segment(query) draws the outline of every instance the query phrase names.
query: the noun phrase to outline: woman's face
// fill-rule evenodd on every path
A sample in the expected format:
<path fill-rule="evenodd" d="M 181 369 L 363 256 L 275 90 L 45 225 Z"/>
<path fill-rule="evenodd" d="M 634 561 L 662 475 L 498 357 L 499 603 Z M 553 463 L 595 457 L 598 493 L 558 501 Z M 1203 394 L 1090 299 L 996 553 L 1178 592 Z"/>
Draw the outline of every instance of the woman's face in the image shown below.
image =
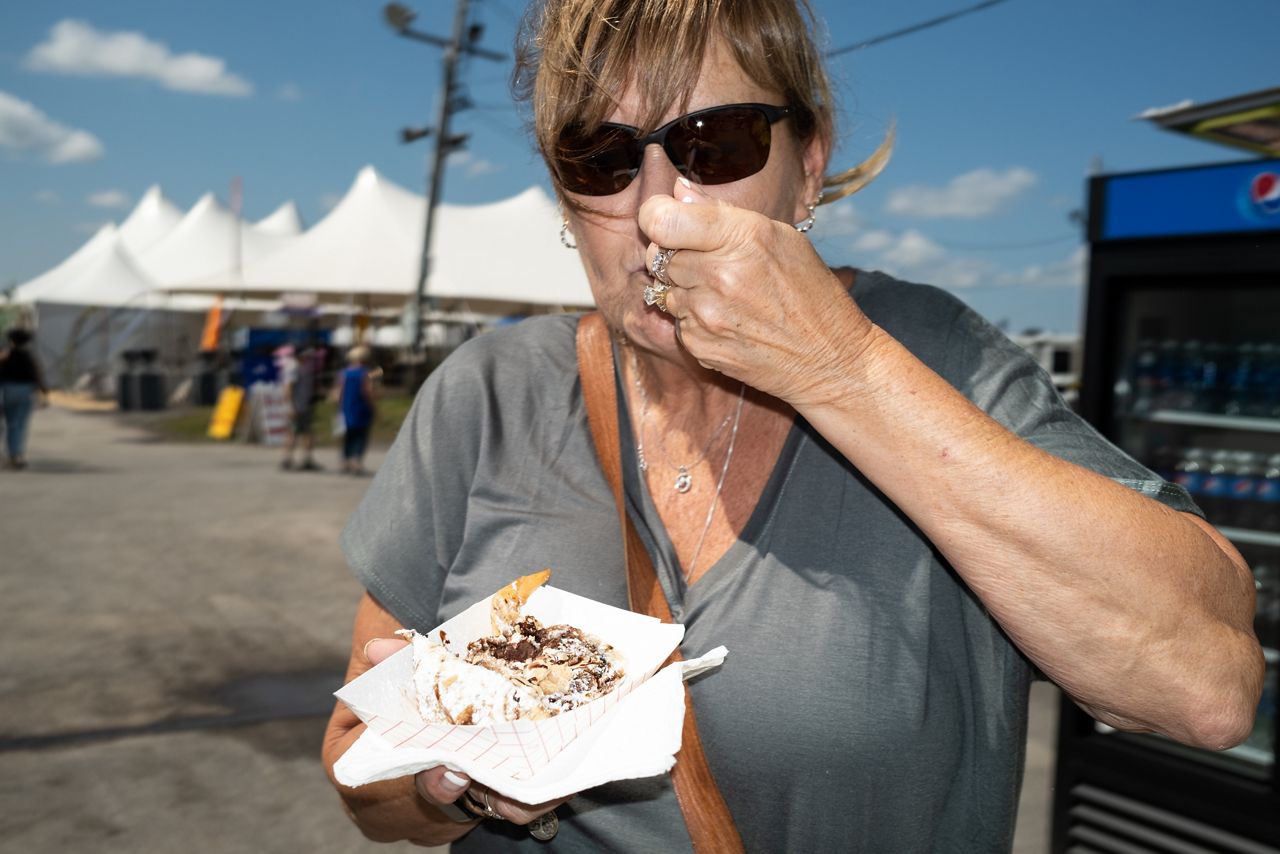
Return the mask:
<path fill-rule="evenodd" d="M 568 210 L 573 233 L 596 303 L 612 329 L 621 330 L 629 340 L 645 350 L 675 354 L 680 350 L 672 317 L 643 302 L 643 290 L 650 280 L 646 255 L 650 240 L 638 227 L 636 215 L 642 203 L 653 194 L 671 195 L 679 174 L 660 145 L 647 146 L 640 171 L 624 190 L 611 196 L 575 196 L 578 201 L 609 216 Z M 768 162 L 760 172 L 735 182 L 703 187 L 706 194 L 782 222 L 798 222 L 807 216 L 806 205 L 816 197 L 825 165 L 825 153 L 818 137 L 803 147 L 796 138 L 790 117 L 773 124 Z M 687 108 L 673 107 L 661 122 L 701 109 L 733 103 L 765 103 L 783 106 L 781 96 L 750 81 L 720 39 L 712 39 Z M 640 108 L 634 87 L 627 89 L 608 121 L 637 127 Z"/>

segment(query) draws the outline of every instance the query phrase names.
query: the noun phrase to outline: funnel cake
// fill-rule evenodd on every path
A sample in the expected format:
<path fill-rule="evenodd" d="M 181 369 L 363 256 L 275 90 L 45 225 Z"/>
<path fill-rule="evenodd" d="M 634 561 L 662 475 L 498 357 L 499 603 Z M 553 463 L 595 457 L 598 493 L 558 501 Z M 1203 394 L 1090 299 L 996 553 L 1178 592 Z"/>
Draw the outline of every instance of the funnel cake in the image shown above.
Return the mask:
<path fill-rule="evenodd" d="M 581 706 L 610 692 L 625 676 L 620 655 L 608 644 L 574 626 L 562 624 L 543 626 L 535 616 L 521 614 L 530 595 L 550 578 L 550 569 L 520 578 L 498 591 L 490 600 L 493 635 L 473 640 L 461 655 L 449 648 L 449 639 L 442 630 L 436 638 L 413 634 L 414 678 L 420 714 L 427 723 L 486 724 L 502 720 L 541 720 Z"/>

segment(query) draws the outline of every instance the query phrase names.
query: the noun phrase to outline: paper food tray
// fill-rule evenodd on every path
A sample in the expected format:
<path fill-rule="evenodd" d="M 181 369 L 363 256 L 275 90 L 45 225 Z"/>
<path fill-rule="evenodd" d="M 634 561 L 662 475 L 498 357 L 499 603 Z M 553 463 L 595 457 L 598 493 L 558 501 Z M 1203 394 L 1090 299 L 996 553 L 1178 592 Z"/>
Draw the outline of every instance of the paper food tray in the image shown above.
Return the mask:
<path fill-rule="evenodd" d="M 520 720 L 482 725 L 428 724 L 420 718 L 414 693 L 412 647 L 406 647 L 334 693 L 390 747 L 427 751 L 460 770 L 473 769 L 490 778 L 495 775 L 516 781 L 529 780 L 618 705 L 626 702 L 636 688 L 646 682 L 679 644 L 685 631 L 683 625 L 662 623 L 655 618 L 619 609 L 545 585 L 532 594 L 522 611 L 547 625 L 568 623 L 602 639 L 621 654 L 626 677 L 612 692 L 579 708 L 539 721 Z M 443 629 L 450 649 L 461 652 L 470 641 L 492 634 L 488 597 L 427 633 L 433 639 Z M 683 695 L 675 711 L 677 726 L 683 715 Z"/>

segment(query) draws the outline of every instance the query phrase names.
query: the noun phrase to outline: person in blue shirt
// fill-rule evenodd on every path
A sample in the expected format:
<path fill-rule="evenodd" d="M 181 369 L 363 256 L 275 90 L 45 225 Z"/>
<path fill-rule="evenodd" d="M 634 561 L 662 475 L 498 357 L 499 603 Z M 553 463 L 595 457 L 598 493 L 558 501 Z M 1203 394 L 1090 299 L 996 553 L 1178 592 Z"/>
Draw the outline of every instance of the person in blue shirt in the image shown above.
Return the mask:
<path fill-rule="evenodd" d="M 372 372 L 369 367 L 371 352 L 366 346 L 356 346 L 348 353 L 348 364 L 340 377 L 338 405 L 344 425 L 342 456 L 342 472 L 358 475 L 364 474 L 363 459 L 366 450 L 375 410 Z"/>

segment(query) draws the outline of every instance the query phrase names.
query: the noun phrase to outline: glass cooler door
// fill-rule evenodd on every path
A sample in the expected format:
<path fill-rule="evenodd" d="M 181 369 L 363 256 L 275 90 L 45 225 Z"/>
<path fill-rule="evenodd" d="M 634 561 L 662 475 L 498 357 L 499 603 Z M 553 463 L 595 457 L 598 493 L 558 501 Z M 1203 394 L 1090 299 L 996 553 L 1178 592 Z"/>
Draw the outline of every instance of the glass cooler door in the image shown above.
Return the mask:
<path fill-rule="evenodd" d="M 1280 641 L 1280 281 L 1259 277 L 1207 279 L 1131 279 L 1117 288 L 1118 340 L 1113 342 L 1109 436 L 1123 449 L 1167 479 L 1183 485 L 1212 522 L 1238 547 L 1253 569 L 1258 598 L 1255 628 L 1267 656 L 1267 682 L 1252 735 L 1245 744 L 1220 754 L 1185 748 L 1157 737 L 1115 734 L 1231 769 L 1252 778 L 1270 779 L 1275 767 L 1275 713 Z"/>

